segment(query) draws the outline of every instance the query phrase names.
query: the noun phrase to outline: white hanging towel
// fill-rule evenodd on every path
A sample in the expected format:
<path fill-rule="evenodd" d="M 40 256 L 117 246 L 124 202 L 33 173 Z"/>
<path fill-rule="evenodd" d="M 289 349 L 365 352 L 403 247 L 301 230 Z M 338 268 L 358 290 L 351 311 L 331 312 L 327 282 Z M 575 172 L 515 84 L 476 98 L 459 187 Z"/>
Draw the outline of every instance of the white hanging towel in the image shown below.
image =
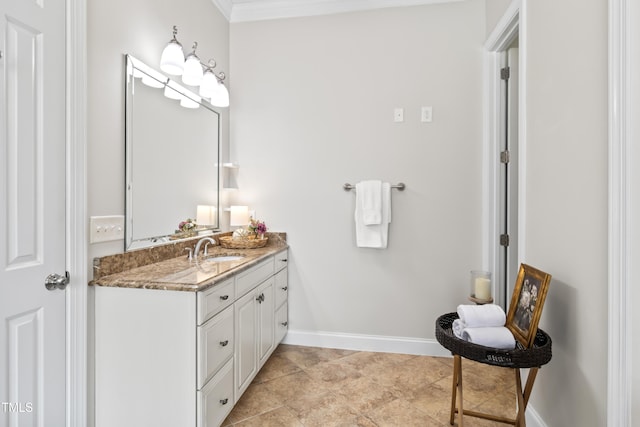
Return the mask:
<path fill-rule="evenodd" d="M 382 182 L 379 180 L 368 180 L 356 184 L 356 201 L 359 205 L 361 209 L 361 216 L 364 225 L 376 225 L 381 224 L 382 218 Z"/>
<path fill-rule="evenodd" d="M 356 227 L 356 243 L 358 247 L 380 248 L 383 249 L 387 247 L 388 237 L 388 227 L 391 220 L 391 187 L 389 183 L 381 183 L 380 202 L 380 222 L 377 224 L 365 224 L 363 202 L 361 199 L 365 190 L 361 190 L 369 182 L 365 181 L 356 184 L 355 223 Z"/>

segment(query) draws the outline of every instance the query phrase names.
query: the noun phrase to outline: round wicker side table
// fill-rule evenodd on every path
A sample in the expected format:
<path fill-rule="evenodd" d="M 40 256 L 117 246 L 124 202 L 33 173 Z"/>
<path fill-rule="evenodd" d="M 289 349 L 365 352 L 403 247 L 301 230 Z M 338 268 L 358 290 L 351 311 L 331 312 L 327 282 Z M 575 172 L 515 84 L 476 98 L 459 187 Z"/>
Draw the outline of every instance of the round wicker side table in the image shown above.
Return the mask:
<path fill-rule="evenodd" d="M 453 426 L 456 413 L 460 414 L 458 426 L 463 427 L 463 415 L 481 418 L 522 427 L 526 427 L 525 411 L 539 368 L 550 361 L 552 356 L 551 349 L 552 341 L 548 334 L 541 329 L 537 330 L 535 340 L 531 348 L 525 348 L 519 342 L 514 350 L 505 350 L 478 345 L 458 338 L 453 334 L 452 327 L 453 321 L 459 317 L 455 312 L 442 315 L 436 321 L 435 335 L 438 341 L 442 346 L 451 351 L 454 357 L 454 365 L 450 422 Z M 515 419 L 511 419 L 463 409 L 462 368 L 462 357 L 489 365 L 514 369 L 518 402 L 518 411 Z M 522 387 L 520 372 L 521 367 L 530 369 L 524 389 Z M 456 396 L 458 401 L 458 405 L 456 408 Z"/>

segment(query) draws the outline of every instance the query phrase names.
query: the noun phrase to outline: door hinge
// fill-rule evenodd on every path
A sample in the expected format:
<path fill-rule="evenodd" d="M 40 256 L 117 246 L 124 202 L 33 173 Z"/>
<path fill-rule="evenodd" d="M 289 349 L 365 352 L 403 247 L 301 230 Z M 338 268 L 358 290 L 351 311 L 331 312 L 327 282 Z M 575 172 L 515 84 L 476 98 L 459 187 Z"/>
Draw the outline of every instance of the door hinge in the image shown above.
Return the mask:
<path fill-rule="evenodd" d="M 510 67 L 505 67 L 500 69 L 500 78 L 503 80 L 508 80 L 510 77 Z"/>
<path fill-rule="evenodd" d="M 508 247 L 509 245 L 509 235 L 507 234 L 501 234 L 500 237 L 500 245 L 504 247 Z"/>
<path fill-rule="evenodd" d="M 500 152 L 500 162 L 505 164 L 510 162 L 510 152 L 507 150 Z"/>

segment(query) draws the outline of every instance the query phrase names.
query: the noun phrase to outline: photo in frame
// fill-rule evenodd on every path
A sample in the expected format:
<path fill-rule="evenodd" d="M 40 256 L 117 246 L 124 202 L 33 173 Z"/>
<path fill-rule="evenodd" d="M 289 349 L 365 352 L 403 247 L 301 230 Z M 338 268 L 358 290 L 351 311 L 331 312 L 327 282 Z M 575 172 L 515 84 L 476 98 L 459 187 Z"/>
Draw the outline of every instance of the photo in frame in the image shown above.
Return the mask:
<path fill-rule="evenodd" d="M 506 327 L 512 332 L 514 336 L 524 347 L 529 348 L 532 346 L 534 341 L 549 285 L 552 276 L 526 264 L 521 264 L 515 285 L 507 316 Z"/>

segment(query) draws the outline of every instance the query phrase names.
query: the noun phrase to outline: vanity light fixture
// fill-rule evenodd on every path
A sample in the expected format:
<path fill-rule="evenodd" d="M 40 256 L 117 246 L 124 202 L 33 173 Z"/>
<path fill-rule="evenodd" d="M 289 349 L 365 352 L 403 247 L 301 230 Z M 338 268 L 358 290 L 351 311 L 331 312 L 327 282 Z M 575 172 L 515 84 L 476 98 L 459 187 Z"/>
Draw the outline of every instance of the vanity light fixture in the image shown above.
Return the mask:
<path fill-rule="evenodd" d="M 226 77 L 223 72 L 216 74 L 213 70 L 217 63 L 212 59 L 206 64 L 202 63 L 196 53 L 198 42 L 194 42 L 192 50 L 185 58 L 182 46 L 178 41 L 176 37 L 177 33 L 177 27 L 173 25 L 173 37 L 164 49 L 161 58 L 160 67 L 164 72 L 174 75 L 182 75 L 182 80 L 184 84 L 191 86 L 200 86 L 199 92 L 201 97 L 208 99 L 213 106 L 220 107 L 229 107 L 229 92 L 222 82 Z M 165 95 L 170 97 L 165 89 Z"/>
<path fill-rule="evenodd" d="M 200 85 L 199 93 L 201 97 L 207 98 L 211 98 L 220 83 L 219 82 L 212 69 L 216 65 L 214 60 L 210 60 L 208 65 L 204 71 L 202 81 Z"/>
<path fill-rule="evenodd" d="M 199 58 L 196 54 L 197 44 L 195 41 L 192 47 L 192 52 L 187 55 L 184 63 L 184 67 L 182 76 L 182 80 L 186 85 L 193 86 L 198 86 L 202 83 L 203 77 L 203 71 L 201 63 Z"/>
<path fill-rule="evenodd" d="M 164 49 L 161 56 L 160 67 L 162 71 L 172 75 L 182 75 L 183 73 L 185 59 L 182 45 L 176 40 L 177 31 L 177 27 L 173 25 L 173 36 L 172 38 Z"/>

